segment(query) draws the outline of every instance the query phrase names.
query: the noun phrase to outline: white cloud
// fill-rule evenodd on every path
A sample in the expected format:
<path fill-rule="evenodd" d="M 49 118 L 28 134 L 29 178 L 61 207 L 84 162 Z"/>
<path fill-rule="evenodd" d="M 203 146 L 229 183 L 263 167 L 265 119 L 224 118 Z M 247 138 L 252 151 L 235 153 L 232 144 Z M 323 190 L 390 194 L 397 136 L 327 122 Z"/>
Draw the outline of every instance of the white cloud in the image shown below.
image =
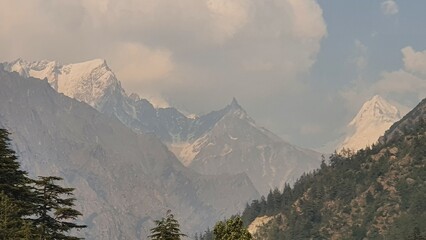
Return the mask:
<path fill-rule="evenodd" d="M 288 0 L 292 10 L 291 12 L 293 19 L 293 30 L 296 35 L 301 38 L 314 39 L 322 38 L 326 33 L 326 27 L 323 20 L 322 14 L 322 10 L 315 0 L 311 0 L 307 1 L 293 0 Z"/>
<path fill-rule="evenodd" d="M 426 79 L 414 75 L 404 70 L 397 70 L 399 71 L 388 72 L 384 72 L 380 80 L 372 87 L 374 91 L 380 94 L 389 96 L 394 95 L 398 95 L 400 96 L 405 95 L 409 95 L 415 97 L 418 101 L 426 97 Z"/>
<path fill-rule="evenodd" d="M 418 73 L 426 75 L 426 50 L 421 52 L 417 52 L 411 47 L 409 46 L 404 48 L 400 51 L 403 53 L 403 60 L 405 69 L 414 73 Z"/>
<path fill-rule="evenodd" d="M 119 79 L 127 79 L 123 83 L 127 88 L 133 91 L 140 91 L 152 88 L 160 84 L 158 83 L 169 77 L 175 66 L 172 59 L 172 54 L 169 50 L 163 49 L 151 49 L 141 44 L 131 43 L 123 43 L 116 46 L 111 52 L 110 59 L 110 65 L 115 67 L 113 69 Z"/>
<path fill-rule="evenodd" d="M 141 44 L 131 43 L 123 43 L 116 46 L 111 52 L 109 64 L 113 66 L 113 70 L 116 74 L 118 79 L 125 79 L 122 84 L 129 94 L 135 92 L 152 103 L 156 107 L 162 107 L 160 108 L 170 107 L 170 105 L 166 99 L 160 94 L 161 87 L 170 83 L 167 81 L 175 69 L 175 64 L 174 64 L 171 52 L 165 49 L 151 49 Z"/>
<path fill-rule="evenodd" d="M 240 29 L 246 25 L 249 20 L 249 13 L 252 7 L 250 1 L 246 0 L 237 0 L 233 1 L 225 0 L 207 0 L 207 5 L 211 15 L 212 21 L 212 26 L 214 30 L 211 37 L 218 42 L 222 42 L 233 37 Z"/>
<path fill-rule="evenodd" d="M 307 72 L 314 62 L 320 47 L 320 42 L 327 32 L 321 9 L 316 0 L 266 0 L 260 2 L 256 0 L 183 0 L 179 1 L 159 0 L 83 0 L 69 1 L 17 0 L 15 1 L 1 1 L 0 6 L 0 39 L 2 43 L 0 50 L 5 61 L 19 57 L 35 59 L 45 58 L 59 60 L 66 63 L 79 61 L 91 58 L 106 58 L 114 66 L 116 61 L 108 58 L 116 57 L 117 47 L 130 43 L 144 48 L 148 51 L 158 52 L 158 48 L 172 56 L 180 64 L 176 66 L 181 73 L 189 68 L 204 75 L 206 71 L 217 72 L 214 67 L 233 66 L 232 72 L 226 75 L 240 75 L 251 70 L 276 73 L 280 71 L 281 79 L 292 79 L 298 74 Z M 122 80 L 127 81 L 128 73 Z"/>
<path fill-rule="evenodd" d="M 317 0 L 183 0 L 176 1 L 164 0 L 83 0 L 66 1 L 48 0 L 15 0 L 13 1 L 0 1 L 0 61 L 7 61 L 20 57 L 31 60 L 46 59 L 57 60 L 65 64 L 96 58 L 105 58 L 110 66 L 122 82 L 127 92 L 136 92 L 143 96 L 151 97 L 161 105 L 164 98 L 174 106 L 189 112 L 204 113 L 208 110 L 220 108 L 235 96 L 259 122 L 268 122 L 266 118 L 275 119 L 277 126 L 281 126 L 286 114 L 282 111 L 276 111 L 282 104 L 295 97 L 302 92 L 306 93 L 306 82 L 300 81 L 300 77 L 308 75 L 321 46 L 321 40 L 328 34 L 322 11 Z"/>
<path fill-rule="evenodd" d="M 382 73 L 382 77 L 374 86 L 377 92 L 390 95 L 397 95 L 415 98 L 416 102 L 426 97 L 426 51 L 417 52 L 411 47 L 409 46 L 402 49 L 404 68 L 397 71 L 387 72 Z"/>
<path fill-rule="evenodd" d="M 382 73 L 379 79 L 372 84 L 359 78 L 350 88 L 340 92 L 340 96 L 345 100 L 347 105 L 352 111 L 356 111 L 363 102 L 363 100 L 367 99 L 376 94 L 380 95 L 403 105 L 407 105 L 412 107 L 421 100 L 426 97 L 426 51 L 420 52 L 414 51 L 412 47 L 406 47 L 401 50 L 403 55 L 402 59 L 404 63 L 403 68 L 395 71 L 386 71 Z"/>
<path fill-rule="evenodd" d="M 383 14 L 388 15 L 393 15 L 398 13 L 399 12 L 399 8 L 397 4 L 394 0 L 386 0 L 381 3 L 381 7 Z"/>

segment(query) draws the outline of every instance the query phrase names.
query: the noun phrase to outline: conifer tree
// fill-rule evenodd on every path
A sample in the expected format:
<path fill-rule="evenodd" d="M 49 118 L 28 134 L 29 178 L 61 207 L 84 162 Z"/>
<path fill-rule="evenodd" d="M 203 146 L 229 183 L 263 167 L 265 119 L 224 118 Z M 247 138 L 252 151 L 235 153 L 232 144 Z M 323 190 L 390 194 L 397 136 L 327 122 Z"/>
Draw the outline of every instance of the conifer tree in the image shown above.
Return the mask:
<path fill-rule="evenodd" d="M 75 199 L 73 195 L 74 188 L 65 188 L 55 184 L 55 181 L 59 181 L 63 179 L 59 177 L 50 176 L 48 177 L 39 177 L 39 179 L 35 181 L 35 189 L 37 196 L 37 204 L 36 213 L 37 217 L 34 221 L 38 228 L 42 239 L 80 239 L 76 237 L 68 235 L 71 230 L 76 229 L 81 229 L 87 227 L 84 225 L 79 225 L 73 222 L 78 217 L 82 215 L 79 211 L 73 209 Z"/>
<path fill-rule="evenodd" d="M 171 210 L 167 210 L 166 217 L 159 220 L 154 221 L 156 226 L 149 231 L 151 231 L 151 235 L 147 236 L 150 238 L 154 240 L 180 240 L 182 236 L 183 237 L 186 237 L 186 235 L 180 232 L 180 226 L 178 222 L 174 217 L 174 216 L 171 212 Z"/>
<path fill-rule="evenodd" d="M 20 164 L 15 152 L 10 147 L 9 131 L 0 128 L 0 239 L 19 239 L 23 240 L 38 239 L 42 240 L 51 239 L 78 239 L 78 238 L 66 235 L 70 230 L 83 228 L 86 226 L 76 224 L 72 221 L 82 214 L 73 208 L 75 199 L 72 196 L 73 188 L 63 188 L 55 184 L 54 181 L 63 180 L 58 177 L 41 177 L 37 180 L 33 180 L 27 177 L 27 172 L 20 169 Z"/>
<path fill-rule="evenodd" d="M 249 240 L 253 239 L 251 235 L 248 231 L 248 230 L 243 227 L 243 223 L 242 219 L 238 216 L 236 216 L 224 221 L 220 221 L 216 224 L 213 232 L 216 240 Z"/>
<path fill-rule="evenodd" d="M 15 153 L 10 147 L 10 143 L 9 132 L 4 129 L 0 129 L 0 191 L 18 206 L 20 216 L 28 215 L 32 214 L 31 210 L 33 207 L 30 201 L 34 200 L 34 195 L 31 190 L 31 188 L 28 184 L 32 181 L 27 176 L 27 172 L 20 170 L 20 164 L 17 160 L 17 157 Z"/>
<path fill-rule="evenodd" d="M 18 213 L 20 212 L 18 206 L 8 197 L 3 193 L 5 192 L 0 192 L 0 239 L 16 239 L 19 237 L 18 234 L 21 228 L 23 221 Z"/>

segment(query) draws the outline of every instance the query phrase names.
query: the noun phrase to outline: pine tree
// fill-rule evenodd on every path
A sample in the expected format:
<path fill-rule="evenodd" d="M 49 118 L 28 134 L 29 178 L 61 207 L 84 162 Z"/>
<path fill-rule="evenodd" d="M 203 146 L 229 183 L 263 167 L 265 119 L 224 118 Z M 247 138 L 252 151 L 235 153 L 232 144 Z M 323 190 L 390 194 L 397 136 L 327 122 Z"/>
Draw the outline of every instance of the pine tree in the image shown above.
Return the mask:
<path fill-rule="evenodd" d="M 4 194 L 4 192 L 0 192 L 0 239 L 14 239 L 19 238 L 18 233 L 21 229 L 23 221 L 18 213 L 20 209 L 11 199 Z"/>
<path fill-rule="evenodd" d="M 38 228 L 39 228 L 42 239 L 80 239 L 73 236 L 69 236 L 68 232 L 74 229 L 81 229 L 87 226 L 75 224 L 73 221 L 83 214 L 73 208 L 75 199 L 73 195 L 74 188 L 64 188 L 56 184 L 55 181 L 59 181 L 63 178 L 50 176 L 48 177 L 39 177 L 39 179 L 35 181 L 35 187 L 37 195 L 37 206 L 36 213 L 37 217 L 34 221 Z"/>
<path fill-rule="evenodd" d="M 248 231 L 248 230 L 243 227 L 243 223 L 242 219 L 238 216 L 235 216 L 225 221 L 220 221 L 216 224 L 213 232 L 216 240 L 249 240 L 253 239 L 251 235 Z"/>
<path fill-rule="evenodd" d="M 161 219 L 162 220 L 155 220 L 155 227 L 151 229 L 151 233 L 148 237 L 154 240 L 180 240 L 182 236 L 183 237 L 186 237 L 186 235 L 180 232 L 180 226 L 178 222 L 174 217 L 174 216 L 171 212 L 171 210 L 167 210 L 166 217 Z"/>
<path fill-rule="evenodd" d="M 79 239 L 72 236 L 67 236 L 66 233 L 73 229 L 80 229 L 86 227 L 66 220 L 75 220 L 81 213 L 73 209 L 75 198 L 72 197 L 73 188 L 63 188 L 54 184 L 54 181 L 63 180 L 58 177 L 40 177 L 39 180 L 33 180 L 27 177 L 27 172 L 20 169 L 20 164 L 15 152 L 10 147 L 10 133 L 4 129 L 0 129 L 0 239 L 20 239 L 24 240 L 37 239 L 43 240 L 48 239 Z M 61 198 L 64 194 L 67 198 Z"/>
<path fill-rule="evenodd" d="M 0 191 L 12 201 L 18 205 L 19 211 L 20 216 L 30 215 L 32 214 L 31 210 L 33 207 L 31 203 L 34 199 L 34 195 L 30 186 L 28 184 L 32 181 L 27 176 L 27 172 L 20 170 L 20 164 L 17 160 L 17 157 L 15 153 L 10 147 L 10 143 L 9 132 L 4 129 L 0 129 Z"/>
<path fill-rule="evenodd" d="M 36 228 L 35 228 L 30 220 L 24 220 L 23 224 L 19 232 L 19 236 L 21 236 L 20 240 L 30 240 L 39 239 L 40 237 L 40 235 Z"/>

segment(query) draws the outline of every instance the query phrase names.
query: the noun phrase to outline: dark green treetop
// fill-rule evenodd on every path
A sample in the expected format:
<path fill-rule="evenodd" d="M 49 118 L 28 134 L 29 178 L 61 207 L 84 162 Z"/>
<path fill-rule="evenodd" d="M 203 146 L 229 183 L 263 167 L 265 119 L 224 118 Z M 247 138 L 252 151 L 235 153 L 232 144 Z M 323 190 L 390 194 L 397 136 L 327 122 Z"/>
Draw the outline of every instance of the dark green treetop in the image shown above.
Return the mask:
<path fill-rule="evenodd" d="M 55 181 L 59 181 L 63 179 L 59 177 L 50 176 L 48 177 L 39 177 L 39 179 L 35 181 L 35 191 L 38 199 L 37 203 L 35 224 L 40 228 L 42 239 L 81 239 L 67 234 L 74 229 L 81 229 L 87 227 L 84 225 L 80 225 L 73 222 L 82 214 L 73 208 L 76 199 L 73 196 L 74 188 L 65 188 L 55 184 Z"/>
<path fill-rule="evenodd" d="M 246 228 L 244 228 L 242 219 L 239 216 L 235 216 L 225 221 L 220 221 L 215 225 L 214 230 L 214 235 L 216 240 L 251 240 L 252 238 L 251 234 L 250 234 Z"/>
<path fill-rule="evenodd" d="M 182 236 L 183 237 L 186 237 L 186 235 L 180 232 L 180 226 L 178 222 L 174 217 L 174 216 L 171 212 L 171 210 L 168 210 L 164 219 L 164 217 L 160 220 L 156 220 L 154 221 L 156 226 L 149 231 L 151 231 L 151 235 L 147 236 L 150 238 L 154 240 L 180 240 Z"/>

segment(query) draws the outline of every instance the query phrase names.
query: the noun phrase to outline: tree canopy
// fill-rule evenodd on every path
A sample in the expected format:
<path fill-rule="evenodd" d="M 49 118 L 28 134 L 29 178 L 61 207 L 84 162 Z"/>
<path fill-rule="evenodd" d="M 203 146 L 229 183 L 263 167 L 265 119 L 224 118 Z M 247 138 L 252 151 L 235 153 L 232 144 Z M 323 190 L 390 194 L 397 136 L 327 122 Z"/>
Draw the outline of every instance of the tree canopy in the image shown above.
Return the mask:
<path fill-rule="evenodd" d="M 151 235 L 147 236 L 150 238 L 154 240 L 180 240 L 182 236 L 183 237 L 186 237 L 186 235 L 180 232 L 180 226 L 178 222 L 174 217 L 174 216 L 171 212 L 171 210 L 168 210 L 165 217 L 164 217 L 160 220 L 156 220 L 154 221 L 156 226 L 149 231 L 151 231 Z"/>
<path fill-rule="evenodd" d="M 215 226 L 213 232 L 216 240 L 251 240 L 252 238 L 251 234 L 250 234 L 246 228 L 244 228 L 242 219 L 238 216 L 234 216 L 227 220 L 217 222 Z"/>

